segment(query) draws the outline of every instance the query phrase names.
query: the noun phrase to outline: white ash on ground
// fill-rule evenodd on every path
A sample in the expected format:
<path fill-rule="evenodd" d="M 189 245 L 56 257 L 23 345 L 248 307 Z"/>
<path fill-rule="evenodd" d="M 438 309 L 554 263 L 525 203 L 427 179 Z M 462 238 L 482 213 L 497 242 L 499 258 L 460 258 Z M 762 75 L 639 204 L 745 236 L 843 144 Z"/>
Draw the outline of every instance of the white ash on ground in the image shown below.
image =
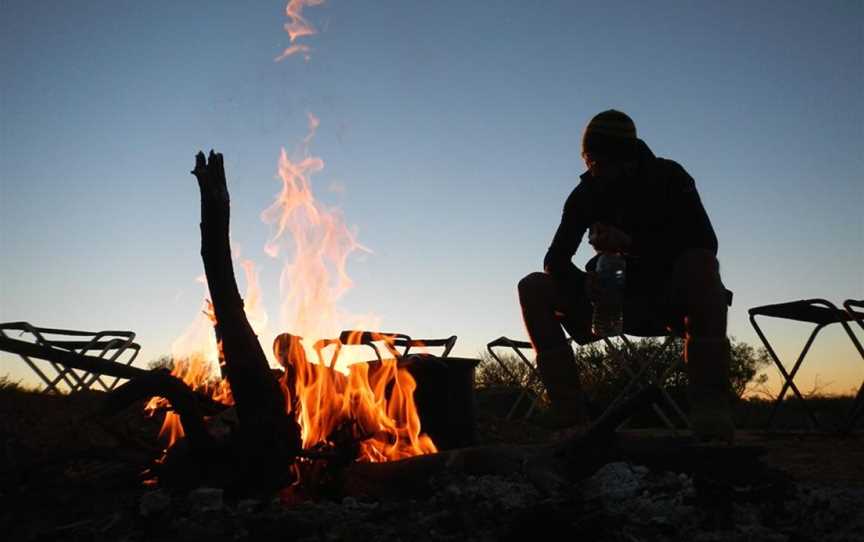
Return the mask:
<path fill-rule="evenodd" d="M 426 499 L 383 501 L 346 498 L 287 505 L 276 499 L 263 501 L 252 499 L 226 503 L 220 490 L 205 488 L 169 496 L 161 490 L 143 495 L 136 511 L 136 528 L 113 538 L 124 540 L 289 540 L 405 540 L 410 542 L 464 540 L 524 540 L 553 528 L 563 539 L 626 541 L 638 540 L 737 541 L 850 541 L 864 538 L 864 488 L 800 485 L 779 499 L 729 503 L 725 506 L 714 506 L 700 498 L 697 481 L 685 474 L 655 471 L 627 463 L 609 463 L 579 485 L 554 496 L 544 493 L 521 475 L 448 477 L 436 481 L 434 493 Z M 149 517 L 143 515 L 156 507 Z"/>

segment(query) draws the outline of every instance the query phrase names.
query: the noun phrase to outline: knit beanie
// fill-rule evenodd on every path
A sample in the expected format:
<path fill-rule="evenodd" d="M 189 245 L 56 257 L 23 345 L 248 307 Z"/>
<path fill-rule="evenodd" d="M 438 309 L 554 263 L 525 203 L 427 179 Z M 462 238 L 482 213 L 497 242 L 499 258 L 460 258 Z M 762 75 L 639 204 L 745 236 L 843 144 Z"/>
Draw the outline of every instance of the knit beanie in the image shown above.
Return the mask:
<path fill-rule="evenodd" d="M 633 157 L 636 151 L 637 134 L 635 124 L 629 116 L 622 112 L 615 110 L 606 110 L 593 117 L 584 130 L 582 142 L 582 155 L 588 155 L 594 158 L 600 157 L 608 159 L 625 159 Z"/>

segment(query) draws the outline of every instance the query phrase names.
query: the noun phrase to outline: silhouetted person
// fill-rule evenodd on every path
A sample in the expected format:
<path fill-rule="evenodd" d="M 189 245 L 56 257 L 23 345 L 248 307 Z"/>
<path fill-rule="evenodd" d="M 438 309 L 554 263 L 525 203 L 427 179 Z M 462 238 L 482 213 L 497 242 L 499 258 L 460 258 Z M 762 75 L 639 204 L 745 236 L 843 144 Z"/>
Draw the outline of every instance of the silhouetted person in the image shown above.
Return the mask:
<path fill-rule="evenodd" d="M 594 116 L 585 129 L 582 142 L 582 155 L 588 170 L 565 202 L 562 218 L 544 260 L 545 273 L 530 273 L 519 282 L 518 289 L 525 325 L 536 352 L 538 368 L 550 398 L 553 411 L 561 426 L 580 425 L 587 421 L 578 368 L 561 326 L 565 326 L 578 345 L 598 340 L 591 333 L 592 303 L 597 294 L 597 281 L 593 272 L 595 259 L 588 262 L 587 273 L 575 267 L 571 260 L 587 230 L 591 230 L 590 242 L 597 251 L 623 252 L 627 263 L 624 302 L 624 330 L 635 329 L 640 321 L 652 321 L 685 329 L 685 355 L 688 377 L 692 424 L 697 436 L 731 441 L 734 434 L 729 402 L 729 376 L 730 350 L 726 335 L 727 315 L 727 293 L 720 276 L 717 258 L 717 238 L 690 175 L 677 162 L 657 157 L 637 135 L 632 118 L 613 109 Z"/>

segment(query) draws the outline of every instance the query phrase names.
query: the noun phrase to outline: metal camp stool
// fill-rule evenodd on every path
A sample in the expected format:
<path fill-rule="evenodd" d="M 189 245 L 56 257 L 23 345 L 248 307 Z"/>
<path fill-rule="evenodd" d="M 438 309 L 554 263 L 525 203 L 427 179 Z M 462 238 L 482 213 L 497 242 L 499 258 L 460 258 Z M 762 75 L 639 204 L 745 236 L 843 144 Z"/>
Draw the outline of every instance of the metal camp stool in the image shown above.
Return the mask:
<path fill-rule="evenodd" d="M 690 429 L 690 422 L 687 416 L 663 384 L 674 371 L 684 369 L 683 359 L 679 359 L 663 367 L 658 367 L 661 371 L 658 378 L 653 376 L 652 371 L 658 365 L 664 354 L 681 335 L 668 328 L 665 333 L 659 330 L 651 332 L 643 330 L 639 333 L 627 333 L 642 338 L 664 337 L 663 342 L 657 351 L 648 359 L 639 359 L 636 346 L 625 334 L 602 338 L 608 354 L 617 361 L 615 365 L 626 373 L 630 380 L 625 387 L 606 409 L 610 411 L 644 388 L 650 386 L 655 386 L 659 391 L 663 405 L 656 401 L 651 404 L 652 409 L 666 427 L 674 431 L 680 428 L 665 409 L 675 416 L 683 428 Z M 620 346 L 615 344 L 614 339 L 620 340 Z"/>
<path fill-rule="evenodd" d="M 527 418 L 532 414 L 539 400 L 538 396 L 531 391 L 532 383 L 539 383 L 542 387 L 542 380 L 535 364 L 525 355 L 525 351 L 534 351 L 531 342 L 516 340 L 506 337 L 501 337 L 488 343 L 487 351 L 510 379 L 511 383 L 520 387 L 520 391 L 506 417 L 507 421 L 513 418 L 527 399 L 528 407 L 521 416 Z M 663 353 L 675 338 L 667 334 L 665 341 L 655 356 L 640 363 L 634 363 L 636 349 L 634 344 L 624 335 L 613 337 L 597 338 L 606 344 L 607 354 L 615 361 L 615 368 L 624 372 L 628 378 L 628 383 L 610 405 L 610 409 L 645 387 L 656 384 L 650 376 L 650 371 L 661 358 Z M 511 350 L 528 371 L 528 381 L 522 383 L 500 356 L 499 352 L 503 349 Z M 689 427 L 689 421 L 684 413 L 668 392 L 661 386 L 657 386 L 660 390 L 665 406 L 678 416 L 685 427 Z M 677 426 L 656 401 L 651 407 L 667 427 L 674 430 Z M 664 368 L 660 381 L 662 383 L 671 372 L 680 367 L 680 362 Z M 619 347 L 613 341 L 617 337 L 623 344 Z M 568 344 L 573 342 L 573 338 L 568 338 Z M 644 334 L 646 337 L 655 335 Z"/>
<path fill-rule="evenodd" d="M 659 389 L 659 400 L 651 404 L 652 408 L 665 426 L 674 431 L 681 427 L 690 429 L 689 418 L 663 384 L 677 370 L 683 370 L 683 358 L 662 367 L 658 366 L 665 352 L 677 340 L 683 337 L 683 329 L 659 323 L 653 314 L 642 314 L 638 313 L 624 317 L 624 334 L 607 337 L 595 337 L 594 342 L 603 340 L 607 353 L 614 361 L 614 369 L 623 371 L 628 377 L 628 382 L 609 407 L 608 411 L 646 387 L 653 386 Z M 520 403 L 531 395 L 530 386 L 532 381 L 542 382 L 537 368 L 523 352 L 533 350 L 530 342 L 501 337 L 487 344 L 487 350 L 510 378 L 513 383 L 521 387 L 520 393 L 510 410 L 506 419 L 511 419 L 518 410 Z M 495 348 L 510 348 L 529 371 L 530 382 L 521 383 L 496 353 Z M 663 338 L 663 343 L 651 358 L 639 360 L 636 346 L 629 337 L 650 338 Z M 732 306 L 734 293 L 726 288 L 724 294 L 727 306 Z M 530 397 L 531 402 L 525 416 L 531 415 L 539 397 Z M 654 375 L 659 367 L 659 376 Z M 568 343 L 574 340 L 568 337 Z M 672 415 L 679 423 L 675 422 Z"/>
<path fill-rule="evenodd" d="M 492 341 L 487 344 L 487 351 L 509 378 L 512 385 L 518 386 L 520 390 L 516 399 L 506 415 L 506 420 L 511 420 L 519 410 L 519 406 L 527 399 L 528 407 L 522 416 L 526 418 L 532 414 L 540 398 L 530 390 L 533 382 L 542 385 L 542 380 L 536 367 L 526 356 L 524 351 L 533 351 L 533 346 L 529 341 L 516 340 L 503 336 Z M 496 348 L 509 348 L 525 366 L 528 372 L 528 382 L 521 382 L 496 351 Z"/>
<path fill-rule="evenodd" d="M 80 355 L 94 356 L 108 362 L 119 363 L 130 366 L 136 358 L 140 350 L 140 345 L 134 343 L 135 333 L 130 331 L 107 331 L 91 332 L 75 330 L 36 327 L 26 322 L 10 322 L 0 324 L 0 337 L 9 338 L 8 333 L 16 332 L 26 337 L 33 344 L 43 348 L 60 350 Z M 106 383 L 99 374 L 71 368 L 53 361 L 45 361 L 57 375 L 50 378 L 30 355 L 12 351 L 22 358 L 33 371 L 45 384 L 44 392 L 60 392 L 59 385 L 64 384 L 73 392 L 91 389 L 94 384 L 98 384 L 104 391 L 111 391 L 117 384 L 119 377 L 115 377 L 110 383 Z"/>
<path fill-rule="evenodd" d="M 861 301 L 847 300 L 846 310 L 842 310 L 828 300 L 815 298 L 761 306 L 749 309 L 749 318 L 753 327 L 784 379 L 779 395 L 775 400 L 767 426 L 770 430 L 778 411 L 789 389 L 796 395 L 803 405 L 814 428 L 824 429 L 808 405 L 803 395 L 795 384 L 794 379 L 819 332 L 827 326 L 837 323 L 841 325 L 864 361 L 864 349 L 849 325 L 849 321 L 857 321 L 861 325 L 861 312 L 854 310 L 861 307 Z M 801 352 L 789 371 L 781 361 L 757 322 L 757 316 L 768 317 L 815 324 Z M 862 391 L 859 391 L 848 419 L 840 428 L 844 431 L 850 430 L 861 411 Z"/>

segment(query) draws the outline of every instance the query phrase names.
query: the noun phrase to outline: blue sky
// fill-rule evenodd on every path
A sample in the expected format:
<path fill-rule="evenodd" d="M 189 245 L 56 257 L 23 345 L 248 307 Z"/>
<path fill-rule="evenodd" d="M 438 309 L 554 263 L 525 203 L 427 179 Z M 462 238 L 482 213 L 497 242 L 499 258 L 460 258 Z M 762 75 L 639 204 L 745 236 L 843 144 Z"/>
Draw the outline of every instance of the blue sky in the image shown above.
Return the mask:
<path fill-rule="evenodd" d="M 322 121 L 311 151 L 327 164 L 312 180 L 319 200 L 340 209 L 372 254 L 352 259 L 348 269 L 357 286 L 342 301 L 349 311 L 379 314 L 384 328 L 419 336 L 460 335 L 455 354 L 473 357 L 498 335 L 524 336 L 515 293 L 518 278 L 539 268 L 565 199 L 583 170 L 578 148 L 583 126 L 596 112 L 613 107 L 632 115 L 641 136 L 657 154 L 679 161 L 693 176 L 719 237 L 724 282 L 736 293 L 729 330 L 737 339 L 758 344 L 745 313 L 748 307 L 794 299 L 864 297 L 864 181 L 864 61 L 864 4 L 858 1 L 806 2 L 483 2 L 331 1 L 304 13 L 321 32 L 303 41 L 313 48 L 309 63 L 298 56 L 273 62 L 288 44 L 283 1 L 82 2 L 3 0 L 0 25 L 0 321 L 25 320 L 38 325 L 85 329 L 136 330 L 145 361 L 164 353 L 198 311 L 201 301 L 197 187 L 189 173 L 197 150 L 214 148 L 224 153 L 232 196 L 232 241 L 261 266 L 261 281 L 270 314 L 277 315 L 279 266 L 262 253 L 270 230 L 258 217 L 281 187 L 274 178 L 280 148 L 294 149 L 306 133 L 307 111 Z M 847 392 L 864 378 L 864 366 L 839 330 L 828 329 L 801 374 L 802 389 L 817 383 Z M 784 358 L 796 355 L 804 339 L 802 327 L 771 321 L 766 327 Z M 29 379 L 22 362 L 4 355 L 2 373 Z M 582 248 L 574 260 L 580 266 L 592 253 Z"/>

